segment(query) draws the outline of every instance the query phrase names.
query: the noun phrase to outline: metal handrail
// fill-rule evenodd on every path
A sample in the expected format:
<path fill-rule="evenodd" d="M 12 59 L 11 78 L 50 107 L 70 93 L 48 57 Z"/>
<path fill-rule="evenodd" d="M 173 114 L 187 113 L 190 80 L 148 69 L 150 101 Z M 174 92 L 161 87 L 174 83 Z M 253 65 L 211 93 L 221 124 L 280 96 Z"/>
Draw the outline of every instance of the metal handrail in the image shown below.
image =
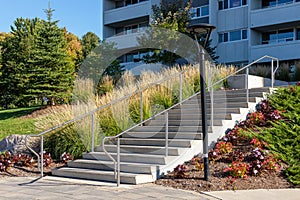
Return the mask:
<path fill-rule="evenodd" d="M 135 91 L 129 94 L 117 99 L 110 102 L 97 108 L 82 115 L 76 117 L 63 123 L 62 123 L 42 132 L 35 134 L 26 135 L 25 140 L 25 145 L 31 152 L 37 156 L 39 164 L 38 164 L 41 171 L 41 176 L 43 177 L 43 146 L 43 137 L 44 135 L 57 129 L 80 120 L 88 116 L 92 116 L 92 148 L 92 153 L 94 150 L 94 130 L 95 132 L 94 123 L 94 116 L 96 112 L 103 109 L 113 105 L 121 101 L 126 99 L 139 93 L 142 94 L 143 90 L 144 91 L 153 86 L 160 84 L 173 78 L 178 76 L 179 74 L 179 78 L 182 85 L 182 74 L 190 69 L 187 69 L 189 68 L 183 70 L 178 73 L 175 73 L 170 76 L 167 77 L 153 83 L 151 83 L 141 88 L 139 88 Z M 41 138 L 41 142 L 40 155 L 27 144 L 28 137 L 39 137 Z M 141 102 L 140 108 L 141 106 L 140 112 L 141 120 L 142 122 L 142 99 L 141 99 L 140 104 Z M 180 100 L 178 101 L 182 101 L 182 91 L 180 91 Z M 182 86 L 180 86 L 180 89 L 182 89 Z M 143 123 L 138 123 L 141 124 Z"/>
<path fill-rule="evenodd" d="M 75 122 L 84 118 L 88 116 L 92 115 L 92 140 L 94 137 L 94 130 L 95 132 L 94 123 L 94 116 L 96 112 L 107 107 L 115 104 L 121 101 L 139 93 L 142 94 L 142 92 L 155 85 L 157 85 L 173 78 L 179 75 L 180 81 L 180 90 L 182 90 L 182 74 L 189 69 L 185 69 L 178 73 L 174 74 L 159 81 L 149 84 L 141 89 L 138 90 L 125 96 L 110 102 L 110 103 L 106 104 L 84 114 L 67 121 L 51 128 L 38 134 L 32 135 L 27 135 L 25 138 L 25 146 L 38 157 L 38 161 L 40 161 L 41 176 L 43 176 L 43 135 L 59 128 L 63 127 L 68 124 Z M 116 179 L 117 179 L 117 184 L 120 185 L 120 136 L 139 126 L 140 126 L 154 118 L 165 113 L 166 113 L 166 142 L 165 146 L 166 150 L 166 156 L 168 156 L 168 111 L 188 100 L 200 94 L 200 92 L 195 93 L 186 99 L 182 101 L 182 91 L 180 91 L 180 99 L 178 103 L 145 120 L 142 119 L 142 114 L 140 112 L 141 119 L 140 123 L 139 123 L 124 131 L 115 136 L 104 137 L 102 140 L 102 144 L 103 150 L 108 157 L 113 161 L 115 168 L 114 170 Z M 252 65 L 266 58 L 272 59 L 272 86 L 273 88 L 274 80 L 275 73 L 279 66 L 279 59 L 266 55 L 242 68 L 229 75 L 213 84 L 210 83 L 210 85 L 206 87 L 211 90 L 211 96 L 213 93 L 212 87 L 222 82 L 232 76 L 245 69 L 247 69 Z M 105 141 L 108 139 L 117 139 L 117 161 L 109 154 L 105 148 Z M 28 137 L 41 137 L 41 150 L 40 155 L 36 152 L 30 147 L 28 146 L 27 141 Z M 277 66 L 274 71 L 273 64 L 273 60 L 277 60 Z M 248 87 L 247 84 L 247 102 L 249 97 Z M 92 141 L 92 153 L 94 149 L 94 141 Z M 141 111 L 142 112 L 142 98 L 140 101 Z"/>
<path fill-rule="evenodd" d="M 108 136 L 103 138 L 102 141 L 102 148 L 106 155 L 113 161 L 114 165 L 119 167 L 115 167 L 114 171 L 118 187 L 120 184 L 120 136 L 145 123 L 151 120 L 160 115 L 165 114 L 166 114 L 165 124 L 166 128 L 166 136 L 165 138 L 166 142 L 165 146 L 166 150 L 166 156 L 168 156 L 168 141 L 167 143 L 168 137 L 167 138 L 168 132 L 168 111 L 190 99 L 201 93 L 199 92 L 198 92 L 186 99 L 170 107 L 151 117 L 131 127 L 126 130 L 115 136 Z M 270 56 L 266 55 L 254 61 L 231 74 L 214 83 L 206 87 L 211 91 L 211 95 L 213 96 L 213 86 L 214 86 L 235 75 L 243 70 L 247 69 L 251 66 L 256 63 L 267 58 L 272 59 L 272 87 L 273 89 L 274 80 L 274 76 L 279 66 L 279 61 L 277 58 Z M 117 161 L 109 154 L 105 148 L 105 141 L 108 139 L 117 139 Z M 277 60 L 277 67 L 274 71 L 273 66 L 273 60 Z M 248 85 L 246 85 L 247 95 L 247 103 L 249 100 L 249 92 Z M 246 79 L 248 79 L 248 73 L 249 71 L 247 70 L 247 75 Z M 213 127 L 213 123 L 212 121 L 212 125 Z"/>
<path fill-rule="evenodd" d="M 274 87 L 275 75 L 275 74 L 279 67 L 279 59 L 271 56 L 266 55 L 254 61 L 238 70 L 216 82 L 214 84 L 210 84 L 207 88 L 209 89 L 210 93 L 212 107 L 211 110 L 211 126 L 213 126 L 213 111 L 214 113 L 213 106 L 213 99 L 214 101 L 213 92 L 213 87 L 221 83 L 227 79 L 246 69 L 245 85 L 246 93 L 246 101 L 249 102 L 249 87 L 248 83 L 249 69 L 252 65 L 257 63 L 267 58 L 270 59 L 271 59 L 271 85 L 272 89 Z M 274 71 L 274 59 L 277 63 L 277 65 Z"/>

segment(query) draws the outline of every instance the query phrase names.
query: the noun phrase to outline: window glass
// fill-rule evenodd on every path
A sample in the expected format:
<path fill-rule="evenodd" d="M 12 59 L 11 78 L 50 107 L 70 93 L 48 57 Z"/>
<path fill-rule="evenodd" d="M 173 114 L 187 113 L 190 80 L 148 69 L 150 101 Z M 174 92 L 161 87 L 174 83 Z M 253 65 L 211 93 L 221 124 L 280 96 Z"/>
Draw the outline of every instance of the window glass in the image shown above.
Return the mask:
<path fill-rule="evenodd" d="M 262 7 L 266 7 L 275 6 L 276 4 L 276 0 L 263 0 L 262 3 Z"/>
<path fill-rule="evenodd" d="M 280 42 L 293 41 L 293 34 L 294 36 L 293 31 L 293 29 L 285 29 L 287 30 L 282 30 L 278 31 L 278 42 Z"/>
<path fill-rule="evenodd" d="M 228 40 L 228 33 L 224 33 L 224 42 L 227 42 Z"/>
<path fill-rule="evenodd" d="M 119 27 L 115 29 L 117 35 L 125 34 L 124 33 L 124 27 Z"/>
<path fill-rule="evenodd" d="M 230 0 L 230 7 L 232 8 L 241 6 L 241 0 Z"/>
<path fill-rule="evenodd" d="M 219 1 L 219 5 L 218 3 L 219 7 L 219 10 L 223 10 L 223 1 Z"/>
<path fill-rule="evenodd" d="M 145 28 L 146 30 L 148 26 L 148 22 L 144 22 L 144 23 L 139 24 L 139 31 L 141 32 L 145 30 Z"/>
<path fill-rule="evenodd" d="M 205 16 L 209 15 L 209 6 L 205 6 L 201 7 L 201 16 Z"/>
<path fill-rule="evenodd" d="M 224 9 L 228 9 L 228 0 L 224 0 L 224 7 L 223 5 Z"/>
<path fill-rule="evenodd" d="M 278 0 L 278 4 L 292 3 L 294 1 L 292 0 Z"/>
<path fill-rule="evenodd" d="M 242 0 L 242 5 L 247 5 L 247 0 Z"/>
<path fill-rule="evenodd" d="M 275 32 L 270 32 L 269 35 L 269 43 L 276 43 L 277 41 L 277 33 Z"/>
<path fill-rule="evenodd" d="M 131 5 L 132 4 L 131 0 L 126 0 L 125 2 L 125 6 Z"/>
<path fill-rule="evenodd" d="M 297 28 L 296 33 L 296 39 L 299 40 L 300 40 L 300 28 Z"/>
<path fill-rule="evenodd" d="M 239 30 L 235 31 L 230 32 L 230 41 L 242 40 L 241 39 L 241 31 Z"/>
<path fill-rule="evenodd" d="M 219 43 L 224 42 L 224 38 L 223 40 L 224 34 L 219 34 Z"/>
<path fill-rule="evenodd" d="M 133 62 L 133 55 L 131 54 L 126 54 L 126 62 Z"/>
<path fill-rule="evenodd" d="M 243 30 L 242 31 L 242 39 L 247 39 L 247 30 L 245 29 Z"/>
<path fill-rule="evenodd" d="M 200 17 L 201 16 L 200 12 L 200 8 L 197 8 L 196 11 L 196 17 Z"/>
<path fill-rule="evenodd" d="M 122 1 L 118 1 L 114 4 L 116 4 L 116 8 L 123 7 L 124 6 L 124 2 Z"/>

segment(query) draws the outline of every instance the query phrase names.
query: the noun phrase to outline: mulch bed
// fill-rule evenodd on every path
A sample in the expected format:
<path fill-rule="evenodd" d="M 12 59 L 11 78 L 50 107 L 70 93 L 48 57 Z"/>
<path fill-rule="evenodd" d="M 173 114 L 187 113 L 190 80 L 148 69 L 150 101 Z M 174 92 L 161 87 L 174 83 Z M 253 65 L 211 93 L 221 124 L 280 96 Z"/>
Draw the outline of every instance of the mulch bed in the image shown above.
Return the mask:
<path fill-rule="evenodd" d="M 19 167 L 17 166 L 11 167 L 6 171 L 0 172 L 0 180 L 1 178 L 12 177 L 39 177 L 41 174 L 37 166 L 36 165 L 32 167 L 24 167 L 26 166 Z M 51 169 L 58 167 L 64 166 L 66 164 L 58 162 L 59 163 L 56 163 L 54 162 L 49 165 L 50 166 L 44 167 L 44 176 L 47 175 L 51 175 Z"/>
<path fill-rule="evenodd" d="M 228 178 L 224 172 L 224 168 L 228 166 L 228 163 L 220 162 L 216 162 L 209 165 L 210 171 L 209 181 L 204 181 L 204 174 L 203 170 L 199 171 L 194 170 L 194 166 L 191 164 L 186 164 L 189 166 L 188 177 L 186 178 L 176 178 L 173 172 L 169 173 L 159 180 L 155 181 L 156 184 L 174 188 L 181 189 L 190 190 L 199 192 L 204 191 L 210 191 L 233 190 L 237 190 L 260 189 L 269 189 L 290 188 L 294 187 L 287 179 L 284 174 L 284 170 L 287 166 L 282 166 L 281 170 L 277 172 L 265 172 L 258 176 L 250 176 L 246 178 L 242 179 L 238 179 Z"/>

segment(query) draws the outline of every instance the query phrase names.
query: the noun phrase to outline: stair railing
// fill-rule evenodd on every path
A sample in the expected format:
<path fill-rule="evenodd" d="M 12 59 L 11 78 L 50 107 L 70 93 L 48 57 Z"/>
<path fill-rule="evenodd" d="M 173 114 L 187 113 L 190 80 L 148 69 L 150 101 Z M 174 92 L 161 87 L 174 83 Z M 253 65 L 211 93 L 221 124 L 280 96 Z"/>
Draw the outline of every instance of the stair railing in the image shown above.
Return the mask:
<path fill-rule="evenodd" d="M 230 77 L 234 76 L 235 75 L 244 70 L 246 70 L 245 81 L 246 97 L 246 101 L 249 102 L 249 85 L 248 81 L 249 77 L 249 68 L 253 65 L 263 60 L 267 59 L 271 59 L 271 88 L 275 87 L 274 86 L 276 70 L 277 71 L 279 67 L 279 59 L 271 56 L 266 55 L 262 57 L 239 69 L 231 74 L 212 84 L 210 78 L 207 78 L 210 80 L 208 80 L 210 85 L 207 87 L 210 93 L 211 103 L 211 126 L 215 125 L 214 124 L 213 122 L 214 116 L 214 111 L 213 107 L 214 101 L 214 91 L 213 87 L 221 83 L 222 83 Z M 274 70 L 274 61 L 276 61 L 276 67 Z M 210 67 L 212 66 L 209 66 L 208 70 L 210 71 Z"/>
<path fill-rule="evenodd" d="M 116 104 L 137 94 L 139 94 L 140 101 L 139 105 L 140 109 L 140 123 L 137 125 L 141 126 L 148 120 L 144 120 L 143 117 L 143 92 L 153 86 L 158 85 L 177 77 L 179 78 L 179 99 L 180 105 L 183 101 L 183 74 L 190 69 L 185 69 L 177 73 L 175 73 L 165 78 L 147 85 L 144 87 L 136 89 L 138 90 L 118 99 L 114 100 L 109 103 L 99 107 L 82 115 L 76 117 L 61 124 L 55 126 L 49 129 L 44 131 L 37 134 L 29 134 L 25 136 L 25 145 L 33 154 L 37 156 L 38 162 L 38 167 L 41 173 L 42 178 L 44 173 L 43 166 L 44 141 L 44 135 L 51 132 L 68 125 L 79 121 L 85 118 L 85 117 L 92 116 L 92 122 L 91 131 L 92 135 L 91 148 L 91 152 L 94 152 L 95 144 L 94 145 L 95 137 L 95 116 L 96 112 L 97 112 L 115 104 Z M 40 139 L 40 153 L 37 152 L 29 146 L 28 141 L 29 137 L 39 137 Z M 114 159 L 113 160 L 113 161 L 116 167 L 117 163 Z M 108 157 L 112 158 L 108 153 Z"/>
<path fill-rule="evenodd" d="M 136 94 L 140 94 L 140 123 L 137 124 L 115 136 L 107 136 L 102 139 L 102 144 L 103 150 L 108 157 L 113 161 L 114 165 L 114 174 L 117 181 L 117 185 L 120 186 L 120 140 L 122 135 L 130 131 L 139 126 L 142 126 L 143 124 L 160 115 L 165 115 L 165 156 L 168 156 L 168 148 L 169 138 L 168 123 L 169 119 L 168 114 L 169 110 L 181 105 L 184 102 L 200 94 L 200 92 L 194 94 L 184 100 L 182 96 L 183 74 L 187 69 L 176 74 L 172 75 L 154 83 L 149 84 L 145 87 L 123 97 L 113 101 L 105 105 L 99 107 L 87 113 L 74 118 L 40 133 L 36 134 L 26 135 L 25 140 L 25 146 L 33 153 L 38 157 L 39 168 L 41 172 L 41 177 L 43 177 L 43 153 L 44 135 L 48 133 L 63 127 L 69 124 L 79 121 L 88 116 L 92 116 L 92 141 L 91 152 L 93 152 L 95 147 L 94 145 L 95 129 L 94 120 L 95 122 L 95 114 L 96 112 L 115 104 L 132 96 Z M 143 97 L 142 92 L 151 87 L 152 86 L 160 84 L 173 78 L 177 77 L 179 75 L 180 84 L 179 99 L 178 103 L 145 120 L 143 118 Z M 213 100 L 213 87 L 218 84 L 222 82 L 230 77 L 235 75 L 243 70 L 247 69 L 254 64 L 262 60 L 267 58 L 272 59 L 272 68 L 271 66 L 272 74 L 272 88 L 274 85 L 274 81 L 275 73 L 279 66 L 279 59 L 266 55 L 238 70 L 224 78 L 212 84 L 210 83 L 207 88 L 210 92 L 211 98 Z M 110 155 L 105 148 L 105 141 L 109 139 L 110 140 L 117 140 L 117 160 Z M 39 137 L 41 145 L 40 146 L 40 154 L 30 147 L 27 142 L 29 137 Z M 247 96 L 247 103 L 249 100 L 249 91 L 248 84 L 246 84 Z M 277 66 L 274 71 L 273 61 L 277 61 Z M 246 79 L 248 79 L 249 72 L 250 71 L 246 70 Z M 208 78 L 211 82 L 211 78 L 209 74 Z M 213 119 L 211 121 L 211 126 L 213 126 Z M 213 108 L 211 117 L 213 118 Z M 211 101 L 212 106 L 213 105 L 213 101 Z"/>
<path fill-rule="evenodd" d="M 108 136 L 103 138 L 102 143 L 102 148 L 106 155 L 113 161 L 115 166 L 114 173 L 115 177 L 117 181 L 117 186 L 119 186 L 121 181 L 120 176 L 120 144 L 121 136 L 126 133 L 143 124 L 151 120 L 160 115 L 165 115 L 165 156 L 168 156 L 168 144 L 169 140 L 168 131 L 168 119 L 169 121 L 168 115 L 169 111 L 177 106 L 181 105 L 184 102 L 200 94 L 200 92 L 197 93 L 178 103 L 147 119 L 142 121 L 138 124 L 137 124 L 115 136 Z M 272 59 L 272 68 L 271 66 L 272 80 L 271 86 L 273 89 L 274 83 L 274 77 L 275 73 L 279 66 L 279 61 L 277 58 L 266 55 L 254 61 L 238 70 L 222 79 L 212 84 L 210 83 L 207 88 L 210 92 L 211 100 L 211 105 L 213 105 L 213 87 L 217 85 L 227 79 L 246 69 L 246 75 L 245 79 L 248 79 L 249 74 L 249 70 L 248 70 L 253 64 L 258 63 L 258 62 L 267 58 Z M 117 160 L 113 158 L 110 154 L 105 148 L 105 141 L 108 140 L 117 140 Z M 247 83 L 245 86 L 247 98 L 247 102 L 249 102 L 249 88 Z M 213 127 L 213 107 L 211 107 L 211 127 Z M 274 71 L 273 62 L 277 60 L 277 66 L 275 70 Z M 208 78 L 211 83 L 211 78 L 209 74 Z"/>

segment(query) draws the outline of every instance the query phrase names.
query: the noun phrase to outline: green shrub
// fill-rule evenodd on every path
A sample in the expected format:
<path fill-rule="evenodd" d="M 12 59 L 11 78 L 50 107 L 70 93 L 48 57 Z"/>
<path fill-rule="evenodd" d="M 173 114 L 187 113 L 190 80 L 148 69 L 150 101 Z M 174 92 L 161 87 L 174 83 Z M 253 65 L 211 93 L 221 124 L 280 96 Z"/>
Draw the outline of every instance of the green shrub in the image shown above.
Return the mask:
<path fill-rule="evenodd" d="M 273 107 L 281 112 L 283 119 L 272 123 L 272 127 L 261 130 L 261 134 L 255 134 L 256 136 L 269 144 L 268 148 L 270 148 L 277 156 L 277 157 L 290 165 L 286 171 L 286 173 L 291 183 L 298 185 L 300 184 L 300 134 L 300 86 L 287 87 L 289 88 L 280 89 L 275 93 L 269 97 L 270 102 Z"/>
<path fill-rule="evenodd" d="M 55 159 L 59 159 L 61 155 L 65 152 L 69 152 L 72 156 L 74 158 L 80 158 L 82 155 L 82 153 L 87 151 L 87 149 L 80 138 L 80 136 L 75 130 L 74 125 L 70 125 L 54 133 L 46 135 L 45 138 L 44 144 L 44 148 L 46 152 L 50 152 L 53 158 Z"/>

